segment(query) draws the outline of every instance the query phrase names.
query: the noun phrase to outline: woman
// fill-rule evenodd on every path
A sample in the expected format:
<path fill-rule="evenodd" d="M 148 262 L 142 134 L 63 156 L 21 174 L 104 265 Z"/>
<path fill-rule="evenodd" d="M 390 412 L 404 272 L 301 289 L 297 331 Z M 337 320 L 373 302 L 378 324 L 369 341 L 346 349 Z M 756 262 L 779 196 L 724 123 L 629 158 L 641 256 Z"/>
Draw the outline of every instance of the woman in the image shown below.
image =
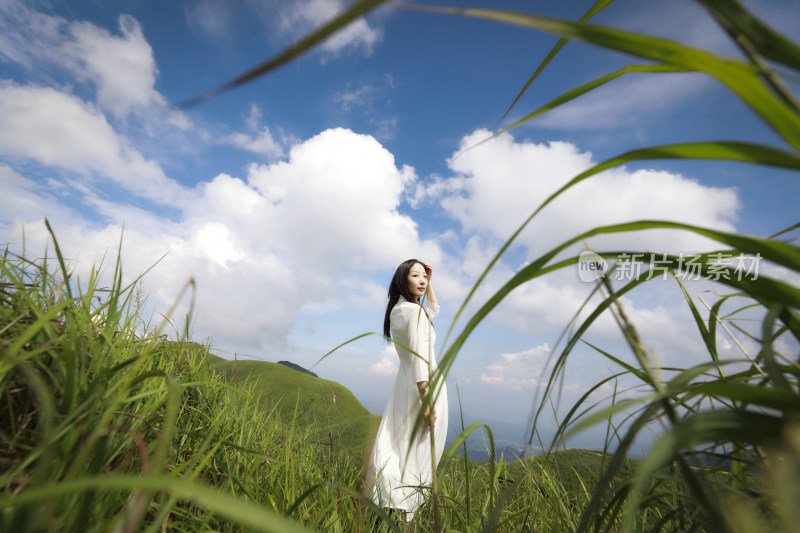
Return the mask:
<path fill-rule="evenodd" d="M 431 285 L 432 267 L 414 259 L 403 262 L 397 269 L 390 285 L 384 323 L 384 335 L 393 340 L 400 360 L 398 374 L 379 427 L 369 462 L 366 480 L 366 493 L 377 505 L 404 512 L 409 522 L 426 498 L 422 491 L 432 483 L 432 471 L 442 455 L 447 432 L 448 403 L 445 383 L 441 381 L 436 390 L 429 390 L 429 382 L 437 366 L 434 355 L 435 333 L 430 320 L 438 314 L 439 307 Z M 433 394 L 436 399 L 423 415 L 424 424 L 414 429 L 422 403 L 428 394 Z M 434 444 L 434 461 L 432 462 L 431 439 Z M 420 303 L 426 295 L 424 307 Z"/>

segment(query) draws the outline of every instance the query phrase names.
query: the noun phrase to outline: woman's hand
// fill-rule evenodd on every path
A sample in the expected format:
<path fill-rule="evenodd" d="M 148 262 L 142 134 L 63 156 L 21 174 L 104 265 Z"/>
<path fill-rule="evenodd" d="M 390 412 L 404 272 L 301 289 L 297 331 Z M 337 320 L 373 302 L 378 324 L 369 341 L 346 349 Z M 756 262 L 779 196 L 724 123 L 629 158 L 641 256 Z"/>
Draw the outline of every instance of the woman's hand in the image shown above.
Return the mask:
<path fill-rule="evenodd" d="M 437 416 L 435 406 L 428 405 L 423 416 L 423 419 L 426 424 L 431 426 L 436 422 Z M 419 381 L 417 385 L 420 396 L 420 401 L 424 402 L 428 394 L 428 381 Z"/>
<path fill-rule="evenodd" d="M 423 266 L 426 272 L 427 278 L 428 283 L 430 284 L 431 279 L 433 275 L 433 269 L 432 265 L 428 264 L 424 264 Z"/>
<path fill-rule="evenodd" d="M 437 417 L 435 406 L 431 408 L 430 405 L 426 410 L 424 416 L 424 422 L 428 425 L 433 426 L 436 421 Z"/>

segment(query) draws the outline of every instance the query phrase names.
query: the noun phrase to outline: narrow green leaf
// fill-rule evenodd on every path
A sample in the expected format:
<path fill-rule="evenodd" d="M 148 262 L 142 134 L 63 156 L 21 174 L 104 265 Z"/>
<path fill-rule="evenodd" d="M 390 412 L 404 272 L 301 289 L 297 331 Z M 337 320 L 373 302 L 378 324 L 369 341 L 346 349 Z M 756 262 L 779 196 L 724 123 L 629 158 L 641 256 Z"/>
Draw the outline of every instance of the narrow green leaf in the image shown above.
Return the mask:
<path fill-rule="evenodd" d="M 800 396 L 790 390 L 767 387 L 755 384 L 735 383 L 717 381 L 693 385 L 688 389 L 693 392 L 728 398 L 788 413 L 800 413 Z"/>
<path fill-rule="evenodd" d="M 744 10 L 740 4 L 734 0 L 696 0 L 702 5 L 732 34 L 744 36 L 763 57 L 796 70 L 800 70 L 800 47 L 792 41 L 760 20 L 751 13 Z"/>
<path fill-rule="evenodd" d="M 455 456 L 460 446 L 465 445 L 467 439 L 471 433 L 481 425 L 479 421 L 476 421 L 461 432 L 444 452 L 440 460 L 438 468 L 438 475 L 441 476 L 446 473 L 451 461 Z"/>
<path fill-rule="evenodd" d="M 132 476 L 134 475 L 120 475 L 89 477 L 43 486 L 31 487 L 17 494 L 0 498 L 0 508 L 6 509 L 29 504 L 40 504 L 50 499 L 90 490 L 109 491 L 143 491 L 153 493 L 167 491 L 183 499 L 192 501 L 215 513 L 225 516 L 233 521 L 250 527 L 258 531 L 281 533 L 307 533 L 309 530 L 294 522 L 264 509 L 261 505 L 245 501 L 209 487 L 183 479 L 160 475 Z"/>
<path fill-rule="evenodd" d="M 679 421 L 657 441 L 647 458 L 643 460 L 632 479 L 633 483 L 631 494 L 631 508 L 637 508 L 643 491 L 649 481 L 656 472 L 685 450 L 708 443 L 721 442 L 734 442 L 761 445 L 779 442 L 783 424 L 782 419 L 768 415 L 746 411 L 726 410 L 728 411 L 712 411 L 699 413 Z M 703 508 L 704 511 L 714 510 Z"/>
<path fill-rule="evenodd" d="M 566 44 L 569 39 L 565 38 L 561 38 L 549 52 L 537 68 L 533 74 L 528 80 L 503 115 L 498 121 L 499 124 L 508 115 L 531 85 L 551 61 Z M 585 22 L 601 11 L 613 2 L 613 0 L 597 0 L 581 18 L 579 22 Z"/>
<path fill-rule="evenodd" d="M 568 20 L 527 13 L 500 10 L 457 8 L 400 3 L 393 5 L 410 9 L 457 15 L 490 20 L 539 30 L 662 63 L 708 74 L 726 86 L 735 94 L 784 140 L 796 149 L 800 150 L 800 115 L 759 78 L 758 69 L 751 64 L 719 56 L 707 51 L 692 48 L 669 40 L 627 32 L 618 29 L 581 23 Z"/>
<path fill-rule="evenodd" d="M 474 145 L 466 149 L 465 151 L 476 147 L 547 112 L 552 110 L 626 74 L 636 72 L 659 73 L 667 73 L 686 72 L 686 69 L 672 66 L 671 65 L 636 65 L 628 66 L 589 82 L 563 93 L 554 99 L 510 125 L 493 134 L 489 137 Z"/>
<path fill-rule="evenodd" d="M 387 0 L 361 0 L 339 14 L 327 23 L 308 34 L 272 58 L 229 81 L 205 93 L 176 104 L 180 108 L 186 108 L 196 105 L 227 91 L 247 83 L 272 71 L 304 54 L 333 34 L 343 28 L 356 19 L 365 15 L 382 4 Z"/>

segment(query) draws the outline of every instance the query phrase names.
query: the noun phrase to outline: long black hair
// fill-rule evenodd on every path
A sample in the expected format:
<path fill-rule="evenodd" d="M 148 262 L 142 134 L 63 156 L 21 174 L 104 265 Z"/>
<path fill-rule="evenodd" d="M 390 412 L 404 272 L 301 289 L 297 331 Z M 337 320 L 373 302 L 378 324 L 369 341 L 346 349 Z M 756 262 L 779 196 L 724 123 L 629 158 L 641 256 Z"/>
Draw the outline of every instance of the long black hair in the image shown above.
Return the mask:
<path fill-rule="evenodd" d="M 414 259 L 409 259 L 399 265 L 391 281 L 388 292 L 388 302 L 385 314 L 384 325 L 384 336 L 391 339 L 390 315 L 393 308 L 397 303 L 401 295 L 410 302 L 418 303 L 416 296 L 412 295 L 408 287 L 408 274 L 413 265 L 418 264 L 424 266 L 424 262 Z"/>

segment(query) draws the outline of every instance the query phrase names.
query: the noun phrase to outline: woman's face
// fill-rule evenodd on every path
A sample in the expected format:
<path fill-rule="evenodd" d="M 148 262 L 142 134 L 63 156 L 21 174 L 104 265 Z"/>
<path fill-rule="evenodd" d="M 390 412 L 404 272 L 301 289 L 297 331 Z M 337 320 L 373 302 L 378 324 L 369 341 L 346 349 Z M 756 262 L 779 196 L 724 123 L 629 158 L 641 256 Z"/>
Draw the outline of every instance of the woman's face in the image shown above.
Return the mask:
<path fill-rule="evenodd" d="M 428 281 L 425 269 L 422 264 L 416 263 L 410 269 L 407 279 L 409 292 L 418 300 L 424 293 L 426 289 Z"/>

